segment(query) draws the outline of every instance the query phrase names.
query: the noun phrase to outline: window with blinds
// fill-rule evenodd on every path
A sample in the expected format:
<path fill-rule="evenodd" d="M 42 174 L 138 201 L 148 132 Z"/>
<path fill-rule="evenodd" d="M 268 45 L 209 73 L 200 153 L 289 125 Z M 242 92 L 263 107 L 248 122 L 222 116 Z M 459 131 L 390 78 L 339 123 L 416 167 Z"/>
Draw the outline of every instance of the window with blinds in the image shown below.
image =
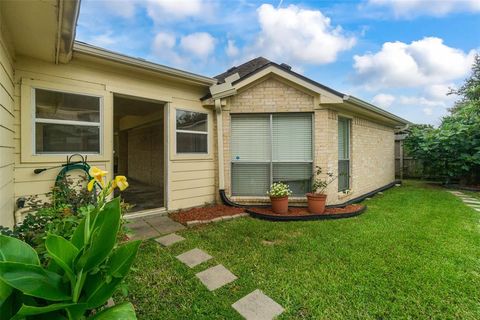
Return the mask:
<path fill-rule="evenodd" d="M 300 196 L 310 191 L 312 172 L 312 114 L 308 113 L 297 114 L 289 113 L 283 114 L 253 114 L 231 115 L 231 169 L 232 195 L 239 196 L 264 196 L 271 183 L 280 181 L 288 184 L 294 195 Z"/>
<path fill-rule="evenodd" d="M 350 188 L 350 123 L 350 119 L 343 118 L 339 117 L 338 120 L 338 191 L 344 191 Z"/>

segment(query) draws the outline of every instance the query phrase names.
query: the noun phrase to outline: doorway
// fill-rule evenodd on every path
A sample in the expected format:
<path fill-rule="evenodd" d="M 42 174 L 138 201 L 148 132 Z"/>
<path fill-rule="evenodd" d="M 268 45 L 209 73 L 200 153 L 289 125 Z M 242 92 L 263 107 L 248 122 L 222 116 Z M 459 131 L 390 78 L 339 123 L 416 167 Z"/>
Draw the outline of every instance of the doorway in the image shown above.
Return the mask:
<path fill-rule="evenodd" d="M 129 182 L 129 187 L 121 193 L 122 199 L 133 207 L 128 212 L 137 213 L 165 207 L 165 159 L 164 155 L 165 147 L 164 127 L 165 119 L 164 113 L 165 103 L 124 96 L 114 96 L 114 175 L 125 175 Z"/>

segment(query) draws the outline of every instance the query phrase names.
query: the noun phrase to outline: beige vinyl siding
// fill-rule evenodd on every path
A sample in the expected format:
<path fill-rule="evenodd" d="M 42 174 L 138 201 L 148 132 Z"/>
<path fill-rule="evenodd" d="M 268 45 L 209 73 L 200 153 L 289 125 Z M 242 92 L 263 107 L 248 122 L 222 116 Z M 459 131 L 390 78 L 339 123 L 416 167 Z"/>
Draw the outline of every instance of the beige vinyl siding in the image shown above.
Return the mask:
<path fill-rule="evenodd" d="M 14 68 L 12 54 L 8 49 L 7 33 L 3 24 L 1 14 L 0 17 L 0 225 L 11 227 L 14 223 L 14 217 L 13 213 L 14 209 L 14 153 L 14 113 L 13 108 L 14 84 L 13 80 L 14 74 Z"/>
<path fill-rule="evenodd" d="M 213 135 L 213 110 L 202 107 L 200 98 L 208 92 L 208 87 L 204 86 L 191 85 L 160 77 L 150 72 L 111 62 L 76 54 L 71 62 L 65 65 L 57 65 L 26 57 L 19 57 L 17 61 L 15 79 L 15 197 L 37 194 L 45 194 L 53 185 L 58 170 L 47 171 L 37 175 L 33 174 L 33 169 L 51 166 L 65 162 L 65 156 L 33 155 L 32 124 L 30 115 L 32 102 L 30 95 L 31 88 L 37 86 L 60 90 L 64 90 L 87 94 L 92 93 L 103 97 L 103 149 L 101 154 L 89 156 L 89 163 L 100 167 L 112 173 L 113 123 L 113 95 L 118 94 L 153 100 L 166 103 L 170 120 L 164 122 L 168 129 L 169 142 L 168 159 L 169 167 L 165 177 L 165 184 L 170 187 L 167 191 L 167 207 L 172 210 L 201 205 L 215 200 L 214 152 Z M 174 120 L 176 108 L 207 113 L 209 117 L 209 153 L 201 156 L 191 155 L 175 155 Z"/>

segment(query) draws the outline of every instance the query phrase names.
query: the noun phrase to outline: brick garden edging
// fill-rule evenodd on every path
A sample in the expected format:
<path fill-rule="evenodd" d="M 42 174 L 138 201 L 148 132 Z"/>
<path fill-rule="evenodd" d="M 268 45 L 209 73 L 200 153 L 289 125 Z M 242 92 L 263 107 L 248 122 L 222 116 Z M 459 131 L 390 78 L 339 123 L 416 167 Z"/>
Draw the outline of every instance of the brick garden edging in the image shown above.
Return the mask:
<path fill-rule="evenodd" d="M 249 214 L 245 212 L 243 213 L 233 215 L 217 217 L 209 220 L 197 220 L 187 221 L 186 223 L 187 227 L 192 227 L 198 225 L 212 223 L 214 223 L 222 221 L 230 220 L 242 217 L 249 216 Z"/>

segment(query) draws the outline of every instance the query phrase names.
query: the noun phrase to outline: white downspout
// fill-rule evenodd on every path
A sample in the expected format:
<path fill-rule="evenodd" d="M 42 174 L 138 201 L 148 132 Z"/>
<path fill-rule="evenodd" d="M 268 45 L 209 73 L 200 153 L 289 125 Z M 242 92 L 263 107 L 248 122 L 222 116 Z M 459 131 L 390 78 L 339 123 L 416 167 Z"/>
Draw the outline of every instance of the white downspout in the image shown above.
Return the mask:
<path fill-rule="evenodd" d="M 215 99 L 214 101 L 216 117 L 217 125 L 217 144 L 218 166 L 219 188 L 219 190 L 224 190 L 225 186 L 224 179 L 224 160 L 223 147 L 224 143 L 223 138 L 223 123 L 222 118 L 221 99 Z"/>

